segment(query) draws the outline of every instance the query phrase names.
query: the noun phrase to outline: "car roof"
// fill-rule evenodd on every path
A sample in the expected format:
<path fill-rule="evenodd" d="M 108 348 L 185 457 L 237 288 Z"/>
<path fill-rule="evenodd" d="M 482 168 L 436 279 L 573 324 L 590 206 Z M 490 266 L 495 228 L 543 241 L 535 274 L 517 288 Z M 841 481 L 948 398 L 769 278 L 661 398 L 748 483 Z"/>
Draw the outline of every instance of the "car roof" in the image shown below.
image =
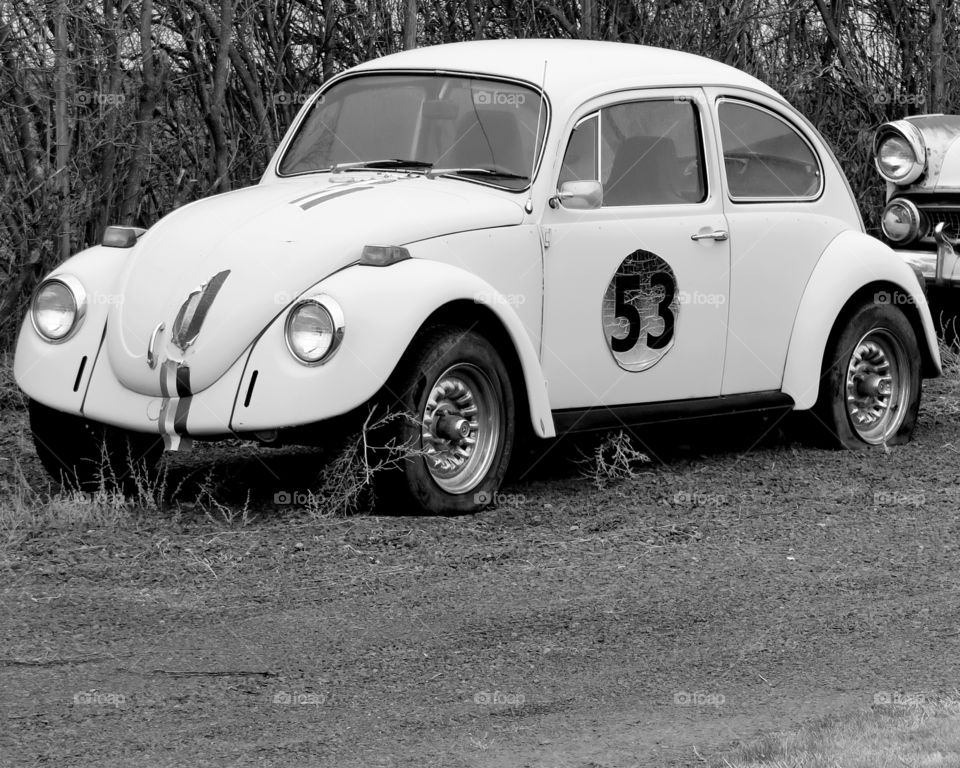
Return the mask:
<path fill-rule="evenodd" d="M 548 39 L 501 39 L 444 44 L 405 51 L 369 61 L 356 67 L 354 71 L 405 69 L 458 71 L 516 78 L 539 84 L 544 80 L 544 65 L 546 61 L 546 92 L 555 100 L 560 93 L 579 94 L 585 90 L 596 94 L 631 88 L 675 86 L 733 86 L 756 90 L 783 101 L 782 97 L 761 81 L 736 68 L 696 55 L 662 48 L 615 42 Z"/>

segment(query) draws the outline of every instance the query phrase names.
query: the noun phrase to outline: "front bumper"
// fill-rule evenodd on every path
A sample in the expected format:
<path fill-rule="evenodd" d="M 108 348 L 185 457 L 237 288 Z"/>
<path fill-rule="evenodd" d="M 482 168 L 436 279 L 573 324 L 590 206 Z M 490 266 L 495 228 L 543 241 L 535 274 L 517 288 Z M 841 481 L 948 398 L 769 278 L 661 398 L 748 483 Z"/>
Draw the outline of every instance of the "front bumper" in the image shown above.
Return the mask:
<path fill-rule="evenodd" d="M 924 250 L 905 250 L 897 249 L 896 251 L 914 270 L 921 277 L 927 287 L 960 286 L 960 255 L 957 250 L 960 245 L 960 241 L 953 240 L 944 234 L 944 224 L 938 224 L 934 232 L 934 238 L 937 246 L 936 251 Z"/>

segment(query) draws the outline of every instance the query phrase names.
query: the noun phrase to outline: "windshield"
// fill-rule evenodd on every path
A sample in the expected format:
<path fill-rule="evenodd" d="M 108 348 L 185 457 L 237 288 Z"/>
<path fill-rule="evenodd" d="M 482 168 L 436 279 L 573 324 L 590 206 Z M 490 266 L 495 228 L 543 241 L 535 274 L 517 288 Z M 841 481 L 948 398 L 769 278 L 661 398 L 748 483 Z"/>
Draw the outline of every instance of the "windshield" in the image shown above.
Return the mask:
<path fill-rule="evenodd" d="M 534 165 L 537 124 L 542 98 L 533 89 L 514 83 L 460 76 L 428 74 L 391 74 L 354 77 L 333 85 L 311 108 L 278 166 L 281 176 L 329 170 L 392 169 L 451 174 L 516 190 L 527 188 Z M 546 107 L 539 117 L 541 139 L 545 133 Z"/>

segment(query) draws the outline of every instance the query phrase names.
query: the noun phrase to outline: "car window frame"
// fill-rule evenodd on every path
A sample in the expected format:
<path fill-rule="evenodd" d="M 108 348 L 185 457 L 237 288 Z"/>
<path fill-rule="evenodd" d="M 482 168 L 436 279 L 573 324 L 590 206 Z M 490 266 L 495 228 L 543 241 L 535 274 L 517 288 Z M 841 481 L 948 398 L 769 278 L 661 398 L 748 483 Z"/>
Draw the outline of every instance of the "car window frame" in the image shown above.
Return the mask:
<path fill-rule="evenodd" d="M 730 203 L 751 205 L 766 203 L 772 204 L 795 203 L 812 203 L 822 199 L 826 189 L 826 176 L 824 162 L 815 144 L 799 126 L 785 114 L 771 107 L 740 95 L 730 94 L 720 94 L 714 98 L 714 108 L 715 130 L 720 168 L 726 198 Z M 723 102 L 734 103 L 766 113 L 777 119 L 793 131 L 807 147 L 816 161 L 820 183 L 816 193 L 806 196 L 750 197 L 733 196 L 727 174 L 725 154 L 722 135 L 720 108 Z"/>
<path fill-rule="evenodd" d="M 442 68 L 436 69 L 402 67 L 366 69 L 358 72 L 348 71 L 335 76 L 321 85 L 303 105 L 285 131 L 280 143 L 269 164 L 267 172 L 279 180 L 301 178 L 316 174 L 332 173 L 328 170 L 318 169 L 293 173 L 281 173 L 280 169 L 292 144 L 304 126 L 315 104 L 322 101 L 329 90 L 338 84 L 350 79 L 390 75 L 442 76 L 480 79 L 528 88 L 541 96 L 538 131 L 539 148 L 535 145 L 535 159 L 528 183 L 523 188 L 511 188 L 487 179 L 472 178 L 464 176 L 444 176 L 469 183 L 476 184 L 513 194 L 530 193 L 534 187 L 542 169 L 553 119 L 553 106 L 544 85 L 520 78 L 483 72 Z"/>
<path fill-rule="evenodd" d="M 596 141 L 597 181 L 602 184 L 603 152 L 603 111 L 624 105 L 655 101 L 669 101 L 689 103 L 693 109 L 695 120 L 696 138 L 699 148 L 700 172 L 703 185 L 703 199 L 694 202 L 684 201 L 674 201 L 659 203 L 639 203 L 611 206 L 603 204 L 595 210 L 646 209 L 679 206 L 704 206 L 712 199 L 713 186 L 709 169 L 710 162 L 706 125 L 710 104 L 700 87 L 679 89 L 665 88 L 663 93 L 656 93 L 657 89 L 645 89 L 643 96 L 627 97 L 623 94 L 617 94 L 618 98 L 600 103 L 593 103 L 581 116 L 577 117 L 567 134 L 559 154 L 554 185 L 555 194 L 559 194 L 560 178 L 563 170 L 564 160 L 575 130 L 582 124 L 591 119 L 597 118 Z M 688 93 L 692 90 L 700 94 L 700 99 Z M 681 94 L 677 90 L 689 92 Z M 722 163 L 722 156 L 718 156 Z"/>

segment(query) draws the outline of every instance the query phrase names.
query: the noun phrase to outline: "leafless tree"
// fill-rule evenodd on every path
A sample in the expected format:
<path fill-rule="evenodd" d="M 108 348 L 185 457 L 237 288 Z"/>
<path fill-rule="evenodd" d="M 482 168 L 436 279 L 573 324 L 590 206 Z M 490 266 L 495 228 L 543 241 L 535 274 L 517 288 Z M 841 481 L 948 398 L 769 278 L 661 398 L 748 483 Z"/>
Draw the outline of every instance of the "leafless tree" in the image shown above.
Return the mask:
<path fill-rule="evenodd" d="M 0 349 L 9 344 L 37 277 L 71 253 L 98 240 L 109 222 L 148 224 L 190 200 L 255 182 L 304 98 L 330 76 L 366 59 L 404 49 L 458 40 L 506 37 L 573 37 L 662 46 L 698 53 L 743 68 L 771 84 L 808 115 L 833 145 L 872 225 L 882 194 L 870 162 L 870 136 L 880 121 L 911 112 L 959 110 L 957 46 L 958 12 L 953 0 L 772 0 L 499 0 L 101 0 L 40 0 L 28 3 L 0 0 Z"/>

